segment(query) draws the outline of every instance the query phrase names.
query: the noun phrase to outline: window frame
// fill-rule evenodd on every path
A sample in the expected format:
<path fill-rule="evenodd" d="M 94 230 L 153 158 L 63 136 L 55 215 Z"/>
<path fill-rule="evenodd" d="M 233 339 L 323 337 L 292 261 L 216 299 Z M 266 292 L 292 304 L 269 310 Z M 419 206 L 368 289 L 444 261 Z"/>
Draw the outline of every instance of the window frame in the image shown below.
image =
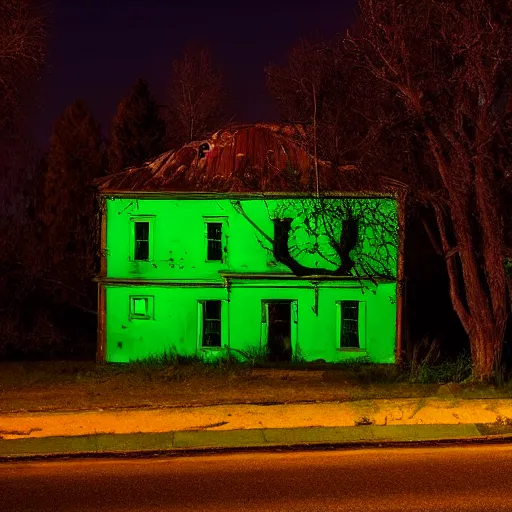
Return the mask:
<path fill-rule="evenodd" d="M 198 319 L 197 326 L 198 330 L 197 335 L 198 335 L 197 344 L 199 350 L 222 350 L 224 338 L 224 327 L 226 324 L 226 309 L 223 304 L 225 301 L 218 299 L 203 299 L 198 301 Z M 220 344 L 217 346 L 209 346 L 203 344 L 204 340 L 205 329 L 204 328 L 206 319 L 205 316 L 207 302 L 219 302 L 220 306 L 220 316 L 219 320 L 220 327 L 219 331 L 220 339 Z"/>
<path fill-rule="evenodd" d="M 143 295 L 140 294 L 136 295 L 129 295 L 129 320 L 150 320 L 154 319 L 154 296 L 150 295 Z M 135 313 L 135 300 L 146 300 L 146 314 L 141 314 Z"/>
<path fill-rule="evenodd" d="M 223 259 L 223 248 L 224 250 L 223 243 L 223 223 L 219 222 L 206 222 L 206 238 L 207 238 L 206 242 L 207 246 L 206 257 L 207 261 L 218 261 L 222 263 Z M 212 243 L 214 242 L 220 244 L 220 251 L 219 258 L 215 258 L 211 257 L 210 252 L 214 252 L 213 251 Z M 218 239 L 217 237 L 213 238 L 210 233 L 210 227 L 214 226 L 220 226 L 220 236 Z"/>
<path fill-rule="evenodd" d="M 149 262 L 154 260 L 154 244 L 155 222 L 155 215 L 139 215 L 130 217 L 130 228 L 129 251 L 129 261 L 134 262 Z M 136 223 L 140 223 L 145 222 L 149 223 L 148 242 L 148 259 L 135 259 L 136 235 Z"/>
<path fill-rule="evenodd" d="M 203 216 L 203 221 L 204 225 L 203 229 L 204 233 L 204 259 L 207 264 L 226 264 L 228 256 L 228 240 L 227 229 L 229 226 L 228 221 L 228 217 L 224 216 Z M 209 240 L 208 233 L 208 224 L 221 224 L 221 260 L 213 259 L 208 259 L 208 244 Z"/>
<path fill-rule="evenodd" d="M 354 299 L 347 299 L 336 301 L 336 349 L 339 351 L 367 351 L 367 324 L 366 326 L 367 318 L 367 302 L 365 301 Z M 349 302 L 354 302 L 358 303 L 358 316 L 357 320 L 358 326 L 358 338 L 359 346 L 357 347 L 342 346 L 341 343 L 343 315 L 342 312 L 343 308 L 343 304 Z"/>

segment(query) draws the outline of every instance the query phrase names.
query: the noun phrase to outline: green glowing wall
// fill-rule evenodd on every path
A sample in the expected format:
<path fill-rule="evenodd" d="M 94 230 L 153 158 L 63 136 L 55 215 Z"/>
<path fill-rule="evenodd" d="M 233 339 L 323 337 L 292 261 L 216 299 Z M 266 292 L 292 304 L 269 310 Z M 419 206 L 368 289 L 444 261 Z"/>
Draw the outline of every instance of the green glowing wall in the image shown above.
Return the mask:
<path fill-rule="evenodd" d="M 374 362 L 394 362 L 396 331 L 396 282 L 398 236 L 396 200 L 387 198 L 359 199 L 329 199 L 321 204 L 299 199 L 244 199 L 238 203 L 229 199 L 146 199 L 106 198 L 106 274 L 99 283 L 105 293 L 105 360 L 115 362 L 126 362 L 168 352 L 211 359 L 219 358 L 229 346 L 235 353 L 257 352 L 265 347 L 266 333 L 264 302 L 283 299 L 293 301 L 291 344 L 294 357 L 305 361 L 323 360 L 330 362 L 365 356 Z M 289 244 L 290 251 L 301 264 L 313 267 L 335 269 L 340 261 L 329 243 L 329 236 L 339 239 L 342 217 L 348 212 L 358 219 L 359 232 L 358 241 L 350 255 L 356 263 L 350 274 L 359 276 L 380 274 L 389 277 L 377 285 L 368 280 L 347 279 L 322 281 L 256 278 L 248 279 L 246 274 L 292 274 L 288 268 L 274 259 L 270 243 L 263 234 L 273 237 L 272 217 L 294 218 Z M 202 348 L 199 339 L 200 310 L 198 301 L 222 300 L 222 349 Z M 340 316 L 338 301 L 361 300 L 360 332 L 361 346 L 360 350 L 338 348 Z M 205 224 L 209 221 L 223 222 L 223 262 L 206 261 L 206 241 Z M 150 221 L 150 261 L 133 261 L 133 223 L 138 220 Z M 130 311 L 130 301 L 133 296 L 149 297 L 149 319 L 134 318 Z M 219 271 L 238 273 L 227 288 Z"/>

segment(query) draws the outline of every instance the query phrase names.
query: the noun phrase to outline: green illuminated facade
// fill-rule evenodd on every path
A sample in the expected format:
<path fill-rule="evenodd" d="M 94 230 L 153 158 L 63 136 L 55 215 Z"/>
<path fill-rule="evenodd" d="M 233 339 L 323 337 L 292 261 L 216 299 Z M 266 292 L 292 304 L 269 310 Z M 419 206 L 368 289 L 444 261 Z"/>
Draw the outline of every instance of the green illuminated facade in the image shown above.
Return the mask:
<path fill-rule="evenodd" d="M 397 197 L 355 197 L 331 196 L 321 199 L 281 195 L 201 193 L 163 193 L 102 196 L 102 271 L 98 279 L 100 308 L 98 358 L 112 362 L 123 362 L 171 353 L 211 360 L 230 354 L 241 359 L 259 354 L 276 361 L 317 361 L 334 362 L 354 358 L 368 357 L 372 362 L 394 363 L 397 343 L 397 271 L 399 267 L 398 202 Z"/>

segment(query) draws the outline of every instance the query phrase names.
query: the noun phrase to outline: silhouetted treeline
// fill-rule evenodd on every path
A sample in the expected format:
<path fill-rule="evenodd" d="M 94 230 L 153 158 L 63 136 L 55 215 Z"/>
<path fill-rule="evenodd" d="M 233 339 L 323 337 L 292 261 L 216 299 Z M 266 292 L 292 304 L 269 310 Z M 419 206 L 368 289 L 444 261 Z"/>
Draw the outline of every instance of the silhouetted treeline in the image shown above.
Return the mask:
<path fill-rule="evenodd" d="M 355 29 L 322 43 L 299 42 L 283 66 L 269 65 L 265 71 L 269 89 L 285 122 L 303 125 L 301 141 L 312 155 L 331 162 L 341 172 L 356 167 L 369 183 L 383 174 L 407 189 L 406 280 L 407 356 L 411 354 L 414 341 L 423 337 L 440 338 L 444 354 L 470 346 L 475 377 L 484 380 L 499 377 L 510 309 L 510 274 L 512 250 L 511 209 L 512 121 L 512 7 L 509 2 L 478 0 L 437 2 L 433 0 L 374 2 L 362 0 Z M 97 208 L 89 182 L 95 177 L 139 164 L 162 151 L 207 136 L 230 120 L 225 81 L 207 49 L 189 47 L 173 67 L 165 105 L 158 104 L 144 81 L 139 79 L 120 104 L 111 128 L 110 140 L 103 141 L 98 124 L 83 103 L 77 100 L 57 119 L 49 153 L 44 158 L 20 139 L 10 143 L 4 134 L 3 147 L 9 149 L 10 169 L 22 169 L 23 179 L 4 181 L 13 199 L 2 218 L 4 247 L 0 256 L 4 277 L 2 283 L 3 338 L 17 350 L 45 346 L 76 347 L 75 334 L 64 334 L 70 325 L 95 324 L 94 259 L 97 246 L 95 223 Z M 23 91 L 33 72 L 24 66 L 26 73 L 8 75 Z M 92 329 L 85 337 L 89 346 L 83 353 L 92 354 L 96 336 Z M 41 46 L 29 47 L 41 65 Z M 9 73 L 0 60 L 0 73 Z M 76 314 L 83 320 L 67 322 Z"/>
<path fill-rule="evenodd" d="M 43 155 L 27 140 L 21 114 L 31 104 L 22 102 L 24 91 L 35 85 L 35 79 L 44 61 L 44 20 L 25 8 L 24 1 L 10 1 L 0 8 L 0 28 L 25 22 L 26 44 L 16 56 L 19 69 L 8 68 L 0 57 L 0 75 L 13 91 L 19 91 L 19 103 L 3 102 L 0 109 L 11 122 L 2 126 L 0 152 L 2 161 L 0 227 L 0 358 L 36 359 L 70 358 L 91 359 L 95 355 L 97 315 L 97 289 L 93 279 L 98 269 L 99 249 L 98 203 L 91 185 L 93 180 L 109 172 L 120 172 L 129 167 L 141 165 L 149 159 L 198 137 L 206 137 L 225 123 L 227 98 L 222 77 L 207 49 L 191 46 L 173 63 L 172 80 L 166 99 L 168 106 L 158 104 L 145 81 L 139 78 L 120 102 L 112 122 L 110 137 L 104 140 L 100 125 L 86 104 L 79 98 L 66 108 L 55 123 L 48 152 Z M 32 58 L 33 68 L 26 62 Z"/>

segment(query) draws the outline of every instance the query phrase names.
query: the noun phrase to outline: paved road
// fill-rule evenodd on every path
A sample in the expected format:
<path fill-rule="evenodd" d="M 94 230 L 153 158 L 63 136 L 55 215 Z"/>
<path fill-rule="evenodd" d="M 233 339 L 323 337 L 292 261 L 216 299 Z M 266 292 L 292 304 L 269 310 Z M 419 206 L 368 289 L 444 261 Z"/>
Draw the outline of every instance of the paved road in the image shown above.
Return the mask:
<path fill-rule="evenodd" d="M 369 449 L 361 450 L 235 454 L 137 460 L 78 460 L 0 464 L 0 510 L 5 511 L 163 511 L 205 511 L 209 512 L 296 511 L 401 511 L 512 511 L 512 445 L 491 445 L 430 448 Z"/>

